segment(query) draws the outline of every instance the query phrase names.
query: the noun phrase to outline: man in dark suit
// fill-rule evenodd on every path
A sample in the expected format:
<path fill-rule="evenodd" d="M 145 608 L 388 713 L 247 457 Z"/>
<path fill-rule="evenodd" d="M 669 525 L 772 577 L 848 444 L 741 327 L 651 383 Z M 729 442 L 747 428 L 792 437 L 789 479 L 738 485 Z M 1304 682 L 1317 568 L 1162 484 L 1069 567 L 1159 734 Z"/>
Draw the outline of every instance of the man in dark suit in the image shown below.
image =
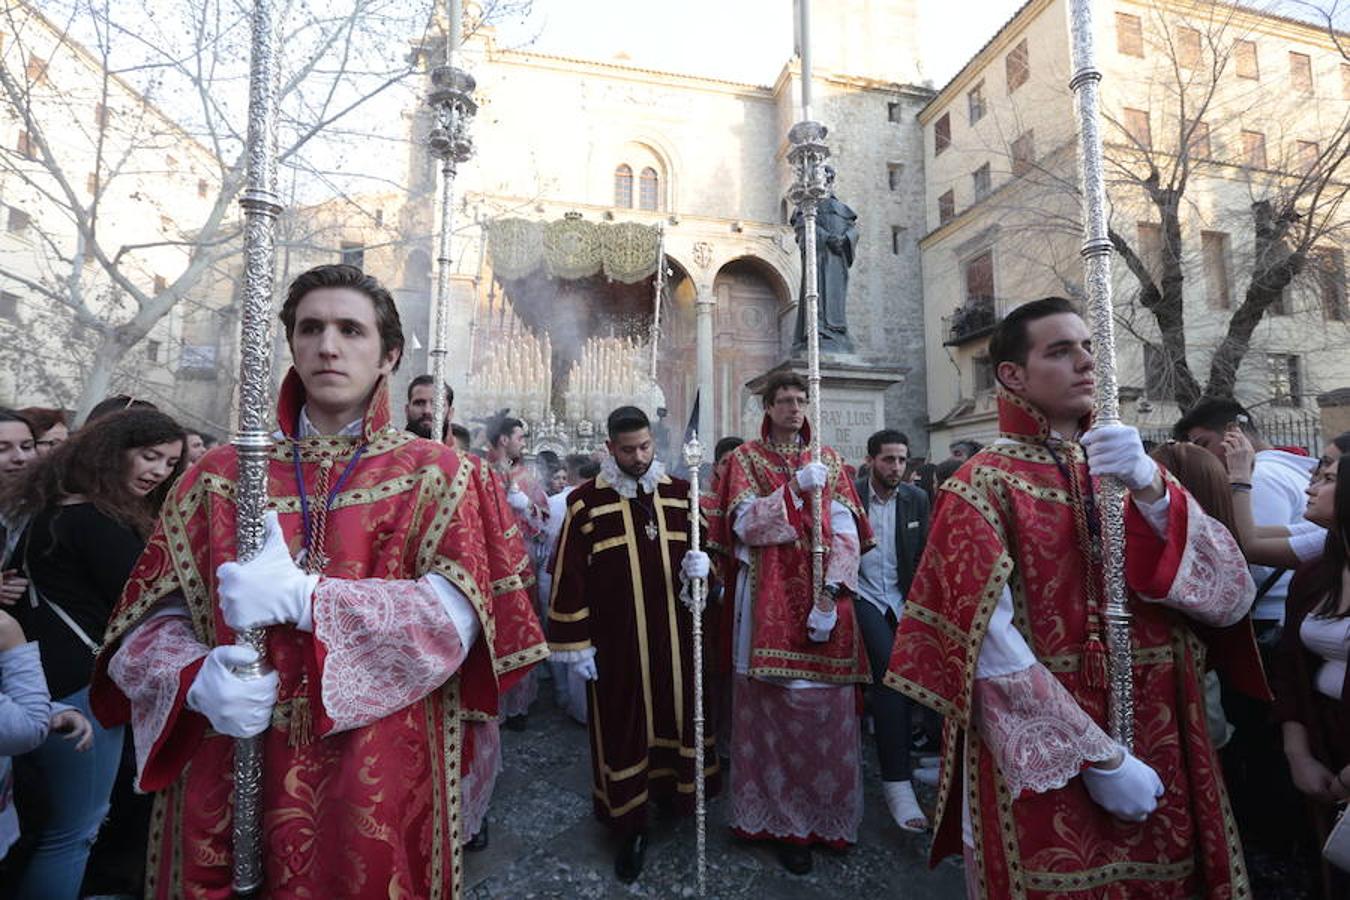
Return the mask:
<path fill-rule="evenodd" d="M 890 660 L 895 631 L 927 537 L 930 507 L 925 491 L 901 481 L 909 456 L 907 435 L 892 429 L 883 429 L 869 437 L 866 473 L 855 484 L 874 532 L 876 546 L 862 556 L 859 574 L 860 601 L 854 607 L 873 673 L 873 683 L 869 690 L 885 798 L 892 817 L 903 831 L 919 832 L 928 829 L 928 820 L 917 803 L 911 782 L 912 768 L 910 756 L 912 701 L 881 684 Z"/>

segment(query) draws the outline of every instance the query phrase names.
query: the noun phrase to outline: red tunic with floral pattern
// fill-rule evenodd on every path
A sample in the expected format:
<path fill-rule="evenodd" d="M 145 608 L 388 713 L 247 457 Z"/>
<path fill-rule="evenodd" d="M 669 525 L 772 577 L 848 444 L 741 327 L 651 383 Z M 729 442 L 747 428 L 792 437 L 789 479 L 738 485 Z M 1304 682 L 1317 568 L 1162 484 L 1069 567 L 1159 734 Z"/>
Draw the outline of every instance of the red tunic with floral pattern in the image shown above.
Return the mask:
<path fill-rule="evenodd" d="M 1086 558 L 1075 517 L 1073 483 L 1090 484 L 1083 450 L 1077 442 L 1053 440 L 1041 414 L 1008 393 L 999 395 L 1001 440 L 977 454 L 941 487 L 926 548 L 906 604 L 885 683 L 944 715 L 943 750 L 933 862 L 961 848 L 963 798 L 969 816 L 967 877 L 974 897 L 1223 898 L 1250 896 L 1238 835 L 1206 724 L 1203 685 L 1207 646 L 1197 635 L 1193 622 L 1241 628 L 1255 592 L 1236 541 L 1169 477 L 1164 539 L 1131 500 L 1127 501 L 1125 554 L 1134 652 L 1134 753 L 1157 772 L 1166 789 L 1155 811 L 1139 824 L 1119 820 L 1092 801 L 1078 772 L 1116 752 L 1107 735 L 1108 689 L 1092 670 L 1094 620 L 1087 601 L 1089 578 L 1101 585 L 1103 568 Z M 1028 667 L 1004 677 L 980 675 L 981 651 L 992 629 L 1013 627 L 1035 658 Z M 1011 626 L 996 621 L 995 610 L 1011 593 Z M 1252 655 L 1233 663 L 1260 666 Z"/>
<path fill-rule="evenodd" d="M 529 599 L 529 564 L 519 537 L 508 536 L 511 513 L 485 469 L 448 447 L 390 428 L 386 386 L 378 386 L 359 436 L 294 438 L 304 390 L 293 371 L 282 388 L 278 417 L 281 428 L 268 467 L 269 502 L 293 551 L 300 547 L 302 489 L 315 509 L 324 480 L 338 487 L 325 526 L 323 579 L 315 593 L 313 633 L 282 625 L 267 629 L 268 658 L 280 677 L 278 700 L 264 743 L 263 830 L 265 892 L 272 897 L 457 897 L 461 886 L 461 776 L 474 756 L 471 721 L 496 716 L 498 694 L 548 653 Z M 229 898 L 233 740 L 210 729 L 207 719 L 184 704 L 208 647 L 234 642 L 216 603 L 216 568 L 235 556 L 236 451 L 227 445 L 209 452 L 178 484 L 110 622 L 93 685 L 92 704 L 103 722 L 131 721 L 137 734 L 141 788 L 156 792 L 147 875 L 148 896 Z M 427 582 L 434 573 L 471 602 L 482 635 L 468 648 Z M 297 485 L 294 451 L 298 448 L 304 486 Z M 338 478 L 362 446 L 345 479 Z"/>

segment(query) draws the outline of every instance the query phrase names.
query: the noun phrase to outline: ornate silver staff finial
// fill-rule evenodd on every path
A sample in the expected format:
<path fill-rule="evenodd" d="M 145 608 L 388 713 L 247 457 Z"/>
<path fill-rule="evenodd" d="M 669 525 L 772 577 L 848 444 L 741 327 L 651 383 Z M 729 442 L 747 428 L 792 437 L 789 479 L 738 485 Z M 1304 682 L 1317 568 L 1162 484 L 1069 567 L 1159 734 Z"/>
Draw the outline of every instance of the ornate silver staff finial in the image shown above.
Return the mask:
<path fill-rule="evenodd" d="M 694 709 L 695 783 L 697 897 L 706 896 L 706 815 L 704 743 L 703 662 L 703 640 L 702 619 L 706 601 L 707 585 L 705 578 L 696 578 L 689 583 L 690 609 L 692 616 L 692 661 L 694 672 Z M 695 430 L 683 447 L 683 459 L 689 471 L 689 549 L 700 549 L 701 538 L 700 507 L 700 468 L 703 458 L 703 449 Z"/>
<path fill-rule="evenodd" d="M 453 204 L 453 187 L 458 165 L 471 157 L 474 148 L 467 129 L 478 109 L 472 95 L 477 85 L 472 76 L 452 65 L 453 51 L 458 46 L 460 22 L 457 2 L 450 2 L 445 65 L 435 67 L 431 73 L 432 88 L 427 99 L 436 120 L 427 138 L 429 152 L 441 161 L 442 183 L 437 288 L 431 311 L 431 347 L 429 351 L 431 373 L 435 389 L 433 395 L 432 439 L 440 441 L 445 425 L 445 365 L 448 352 L 448 326 L 450 307 L 451 247 L 454 217 Z"/>
<path fill-rule="evenodd" d="M 282 208 L 277 193 L 277 100 L 280 65 L 276 56 L 273 0 L 255 0 L 251 18 L 251 58 L 247 140 L 247 183 L 240 202 L 245 214 L 244 253 L 244 283 L 241 317 L 238 429 L 232 441 L 238 456 L 236 507 L 237 558 L 244 561 L 257 555 L 263 544 L 267 489 L 267 460 L 271 450 L 269 379 L 271 368 L 271 323 L 275 274 L 275 222 Z M 237 896 L 256 894 L 263 886 L 262 822 L 263 736 L 235 740 L 232 829 L 232 887 Z M 260 661 L 238 673 L 243 677 L 261 677 L 267 670 L 265 629 L 257 628 L 238 634 L 238 641 L 256 649 Z"/>
<path fill-rule="evenodd" d="M 831 171 L 825 163 L 830 154 L 825 140 L 829 130 L 819 122 L 802 121 L 794 125 L 789 132 L 790 149 L 787 156 L 796 176 L 788 197 L 800 210 L 803 222 L 804 305 L 808 356 L 808 379 L 811 408 L 810 420 L 812 424 L 809 452 L 812 462 L 820 462 L 820 411 L 821 405 L 820 344 L 818 315 L 819 293 L 816 248 L 816 217 L 820 202 L 827 197 Z M 812 575 L 813 599 L 818 603 L 823 593 L 824 559 L 822 508 L 822 488 L 811 491 L 812 529 Z"/>
<path fill-rule="evenodd" d="M 1091 0 L 1071 0 L 1070 9 L 1074 73 L 1069 84 L 1076 96 L 1079 130 L 1079 157 L 1084 223 L 1083 257 L 1089 321 L 1092 333 L 1096 375 L 1095 424 L 1102 425 L 1120 422 L 1115 348 L 1110 256 L 1113 248 L 1109 240 L 1099 97 L 1100 71 L 1096 68 Z M 1125 486 L 1115 477 L 1103 480 L 1101 494 L 1102 546 L 1106 600 L 1104 612 L 1110 693 L 1110 727 L 1113 737 L 1126 747 L 1132 747 L 1134 706 L 1131 628 L 1124 574 L 1124 518 Z"/>

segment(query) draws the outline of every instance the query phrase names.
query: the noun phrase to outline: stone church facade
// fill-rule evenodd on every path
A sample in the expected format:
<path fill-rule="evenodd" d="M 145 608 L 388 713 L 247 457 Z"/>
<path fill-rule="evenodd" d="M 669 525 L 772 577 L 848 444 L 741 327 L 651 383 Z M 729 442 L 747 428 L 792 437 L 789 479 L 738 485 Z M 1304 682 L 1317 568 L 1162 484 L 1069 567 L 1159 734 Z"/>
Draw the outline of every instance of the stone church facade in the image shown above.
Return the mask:
<path fill-rule="evenodd" d="M 800 72 L 795 58 L 787 61 L 772 85 L 754 85 L 503 48 L 485 28 L 468 39 L 456 64 L 475 76 L 480 107 L 472 128 L 475 152 L 456 178 L 455 265 L 448 380 L 460 385 L 472 367 L 470 328 L 492 282 L 481 224 L 511 216 L 550 222 L 574 213 L 593 221 L 628 221 L 661 226 L 672 277 L 662 328 L 659 377 L 675 432 L 683 429 L 697 386 L 695 341 L 700 315 L 712 326 L 714 403 L 704 411 L 704 437 L 756 436 L 761 412 L 745 384 L 789 357 L 801 273 L 786 197 L 793 177 L 786 159 L 788 129 L 800 118 Z M 913 3 L 815 0 L 814 117 L 828 126 L 838 195 L 856 211 L 861 232 L 848 295 L 848 325 L 857 352 L 845 362 L 855 371 L 882 369 L 896 373 L 876 406 L 880 423 L 907 430 L 918 454 L 926 449 L 926 371 L 922 326 L 923 304 L 918 241 L 924 230 L 923 135 L 916 115 L 933 95 L 926 87 L 889 80 L 906 71 L 917 79 Z M 403 234 L 427 236 L 408 244 L 395 277 L 412 349 L 403 377 L 427 370 L 428 304 L 433 291 L 438 163 L 424 150 L 430 115 L 423 108 L 410 116 L 413 145 L 407 168 L 409 200 L 397 214 Z M 826 433 L 857 463 L 869 427 Z M 439 50 L 431 47 L 427 65 L 439 63 Z"/>

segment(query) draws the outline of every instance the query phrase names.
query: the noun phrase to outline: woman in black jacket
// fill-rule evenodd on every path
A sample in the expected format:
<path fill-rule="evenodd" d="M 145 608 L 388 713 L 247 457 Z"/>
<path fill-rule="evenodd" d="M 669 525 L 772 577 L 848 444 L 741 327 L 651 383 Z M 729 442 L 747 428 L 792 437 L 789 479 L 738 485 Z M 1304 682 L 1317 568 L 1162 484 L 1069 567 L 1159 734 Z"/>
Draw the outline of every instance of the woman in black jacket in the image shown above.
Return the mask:
<path fill-rule="evenodd" d="M 65 740 L 50 738 L 31 756 L 46 792 L 45 816 L 17 890 L 18 898 L 77 898 L 93 841 L 106 814 L 122 751 L 123 728 L 103 729 L 89 712 L 88 695 L 94 656 L 111 613 L 152 528 L 159 509 L 173 481 L 184 467 L 185 432 L 172 418 L 155 410 L 133 409 L 105 417 L 82 429 L 6 487 L 0 506 L 11 519 L 29 522 L 12 555 L 12 564 L 26 571 L 31 591 L 12 608 L 30 639 L 37 641 L 52 698 L 82 711 L 94 723 L 94 749 L 77 755 Z"/>

